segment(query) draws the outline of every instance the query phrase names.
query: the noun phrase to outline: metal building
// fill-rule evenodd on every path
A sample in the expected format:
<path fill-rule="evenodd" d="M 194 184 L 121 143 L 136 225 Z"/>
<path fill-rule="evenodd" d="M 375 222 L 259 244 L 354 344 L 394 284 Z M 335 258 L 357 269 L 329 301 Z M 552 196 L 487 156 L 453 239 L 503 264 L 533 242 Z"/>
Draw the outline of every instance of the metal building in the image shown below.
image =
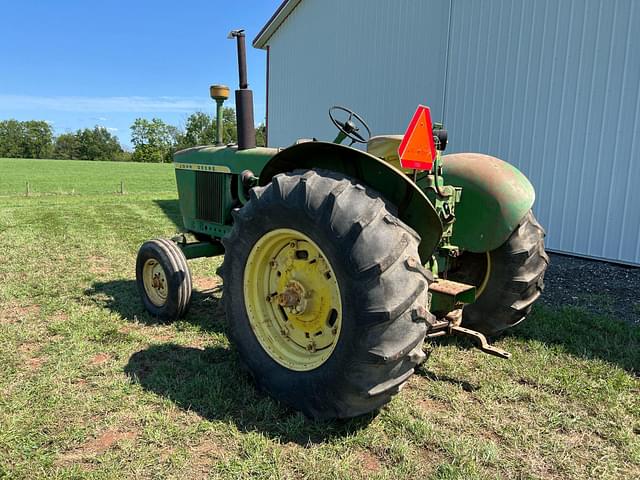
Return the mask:
<path fill-rule="evenodd" d="M 285 146 L 300 138 L 332 139 L 336 134 L 327 116 L 327 109 L 334 104 L 347 105 L 363 115 L 375 134 L 402 133 L 419 102 L 431 106 L 434 121 L 443 120 L 449 131 L 449 152 L 471 151 L 487 153 L 511 162 L 528 176 L 537 190 L 535 213 L 548 230 L 547 246 L 552 250 L 640 265 L 640 0 L 286 0 L 253 41 L 255 47 L 267 50 L 267 121 L 269 146 Z"/>

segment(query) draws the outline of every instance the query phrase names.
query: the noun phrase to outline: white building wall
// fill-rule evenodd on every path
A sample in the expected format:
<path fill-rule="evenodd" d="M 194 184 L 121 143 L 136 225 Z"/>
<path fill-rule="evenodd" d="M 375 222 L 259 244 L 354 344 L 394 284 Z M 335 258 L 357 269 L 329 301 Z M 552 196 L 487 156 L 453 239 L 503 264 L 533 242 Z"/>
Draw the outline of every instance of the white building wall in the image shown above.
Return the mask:
<path fill-rule="evenodd" d="M 397 0 L 303 0 L 269 40 L 268 125 L 269 146 L 287 146 L 300 137 L 333 140 L 337 131 L 328 118 L 327 111 L 333 104 L 345 105 L 360 113 L 368 122 L 374 134 L 395 131 L 408 122 L 418 103 L 426 103 L 433 106 L 436 119 L 441 115 L 444 89 L 443 75 L 449 8 L 448 1 L 432 2 Z"/>
<path fill-rule="evenodd" d="M 640 1 L 634 0 L 332 0 L 303 0 L 270 40 L 269 145 L 286 145 L 301 137 L 333 138 L 335 131 L 325 114 L 331 104 L 346 104 L 362 114 L 376 133 L 402 133 L 418 103 L 431 105 L 434 120 L 444 119 L 450 135 L 448 152 L 475 151 L 496 155 L 518 166 L 530 179 L 538 192 L 534 211 L 548 231 L 547 245 L 550 249 L 640 265 Z"/>

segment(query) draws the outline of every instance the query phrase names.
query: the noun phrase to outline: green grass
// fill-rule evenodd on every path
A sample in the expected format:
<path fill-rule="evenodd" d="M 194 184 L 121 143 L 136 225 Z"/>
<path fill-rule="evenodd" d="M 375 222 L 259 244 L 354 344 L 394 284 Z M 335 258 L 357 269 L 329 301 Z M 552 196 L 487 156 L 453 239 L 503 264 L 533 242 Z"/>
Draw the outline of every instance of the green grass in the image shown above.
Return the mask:
<path fill-rule="evenodd" d="M 19 194 L 26 194 L 26 185 L 28 181 L 31 194 L 99 194 L 119 192 L 123 180 L 125 192 L 133 193 L 140 192 L 175 192 L 175 179 L 173 166 L 168 164 L 155 164 L 83 161 L 75 160 L 40 160 L 0 158 L 0 196 Z"/>
<path fill-rule="evenodd" d="M 609 318 L 593 316 L 578 309 L 536 309 L 530 319 L 497 343 L 514 354 L 510 362 L 487 356 L 451 339 L 433 345 L 432 356 L 390 405 L 377 414 L 346 422 L 313 423 L 255 390 L 226 339 L 219 283 L 214 273 L 221 260 L 191 261 L 196 290 L 192 307 L 185 320 L 169 325 L 158 324 L 144 312 L 135 290 L 134 265 L 137 248 L 147 238 L 172 235 L 179 227 L 176 197 L 163 166 L 92 163 L 83 171 L 86 176 L 61 175 L 63 192 L 73 184 L 101 186 L 107 171 L 111 180 L 126 176 L 132 167 L 143 181 L 133 194 L 11 196 L 13 183 L 6 181 L 5 162 L 1 160 L 0 249 L 0 478 L 36 479 L 41 478 L 390 478 L 541 478 L 628 479 L 640 478 L 640 330 Z M 74 165 L 19 161 L 23 171 L 70 171 Z M 47 189 L 54 193 L 59 186 L 49 182 Z"/>

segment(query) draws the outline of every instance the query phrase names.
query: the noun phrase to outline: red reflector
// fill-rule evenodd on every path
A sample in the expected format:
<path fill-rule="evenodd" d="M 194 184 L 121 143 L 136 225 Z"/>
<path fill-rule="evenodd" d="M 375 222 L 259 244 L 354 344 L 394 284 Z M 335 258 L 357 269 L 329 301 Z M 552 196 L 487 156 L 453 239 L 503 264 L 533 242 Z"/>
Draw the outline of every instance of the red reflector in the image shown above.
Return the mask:
<path fill-rule="evenodd" d="M 398 150 L 401 166 L 407 169 L 430 170 L 436 157 L 437 153 L 433 136 L 433 129 L 429 107 L 419 105 L 405 133 Z"/>

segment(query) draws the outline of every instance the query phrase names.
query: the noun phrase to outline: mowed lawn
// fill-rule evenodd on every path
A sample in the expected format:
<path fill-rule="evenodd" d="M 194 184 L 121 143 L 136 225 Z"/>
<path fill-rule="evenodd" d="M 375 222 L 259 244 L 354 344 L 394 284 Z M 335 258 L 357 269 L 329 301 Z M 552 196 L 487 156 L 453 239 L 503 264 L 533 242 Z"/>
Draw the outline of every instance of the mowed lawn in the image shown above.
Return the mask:
<path fill-rule="evenodd" d="M 71 160 L 41 160 L 0 158 L 0 196 L 19 194 L 26 194 L 28 182 L 30 192 L 34 194 L 102 194 L 116 193 L 121 191 L 121 181 L 125 192 L 149 193 L 154 192 L 175 192 L 175 179 L 172 166 L 165 164 L 149 164 L 129 162 L 102 162 Z"/>
<path fill-rule="evenodd" d="M 193 305 L 184 321 L 161 325 L 145 313 L 135 291 L 134 268 L 137 249 L 145 239 L 172 235 L 181 227 L 171 166 L 67 161 L 0 160 L 0 478 L 230 478 L 441 478 L 640 479 L 640 330 L 613 318 L 597 317 L 579 309 L 537 307 L 527 321 L 496 343 L 514 354 L 509 362 L 485 355 L 463 342 L 447 340 L 432 345 L 432 355 L 396 398 L 379 413 L 350 421 L 315 423 L 276 403 L 255 388 L 226 337 L 219 278 L 214 274 L 222 259 L 202 259 L 190 262 L 195 286 Z M 30 180 L 34 194 L 25 196 L 25 182 Z M 126 195 L 116 194 L 121 180 L 125 182 Z"/>

